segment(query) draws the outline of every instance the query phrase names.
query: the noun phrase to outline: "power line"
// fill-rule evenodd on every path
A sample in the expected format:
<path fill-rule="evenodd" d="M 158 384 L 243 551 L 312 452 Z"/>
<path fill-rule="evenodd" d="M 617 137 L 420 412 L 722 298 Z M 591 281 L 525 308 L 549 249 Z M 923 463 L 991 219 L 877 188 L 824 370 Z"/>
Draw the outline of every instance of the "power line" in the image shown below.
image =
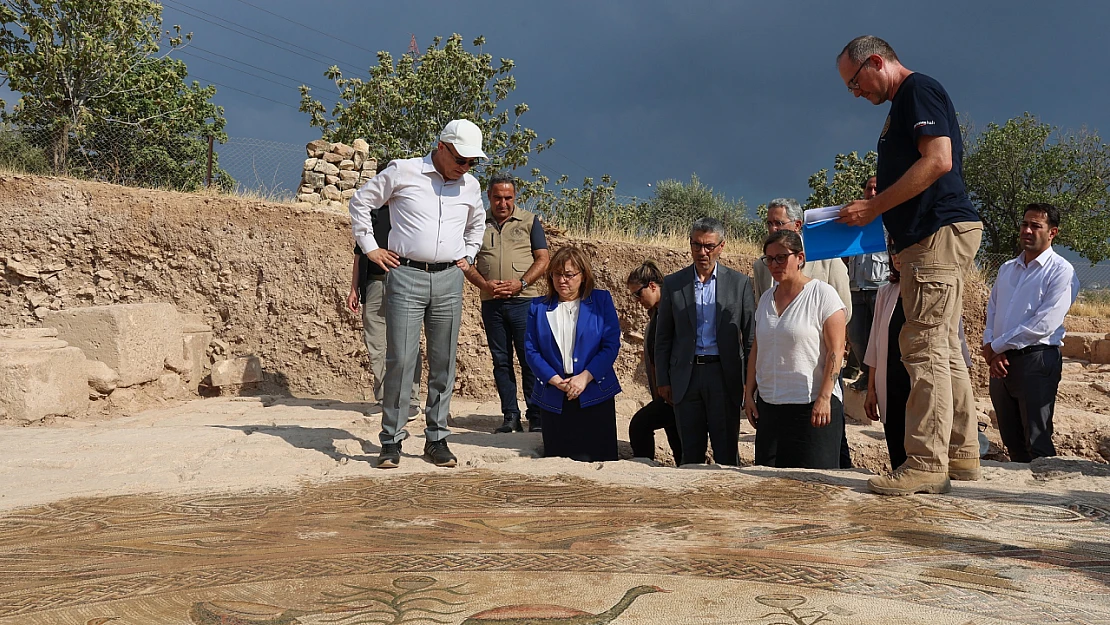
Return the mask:
<path fill-rule="evenodd" d="M 290 88 L 295 89 L 300 85 L 295 85 L 291 86 L 287 84 L 283 84 L 272 79 L 216 61 L 199 56 L 184 50 L 177 50 L 173 53 L 184 55 L 223 67 L 240 73 L 245 74 L 270 83 L 288 89 Z M 262 71 L 273 74 L 275 73 L 262 69 Z"/>
<path fill-rule="evenodd" d="M 193 50 L 202 52 L 206 54 L 222 58 L 238 64 L 253 68 L 284 79 L 288 79 L 285 75 L 274 72 L 261 67 L 250 64 L 201 47 L 194 44 L 189 44 L 187 48 Z M 339 95 L 338 91 L 331 87 L 323 87 L 306 82 L 300 83 L 316 89 Z M 197 57 L 210 62 L 217 63 L 202 57 Z M 183 48 L 179 50 L 187 53 L 186 48 Z"/>
<path fill-rule="evenodd" d="M 588 169 L 578 163 L 561 152 L 557 150 L 553 147 L 545 148 L 544 152 L 545 151 L 551 151 L 565 160 L 569 161 L 569 162 L 585 172 L 588 176 L 591 172 Z"/>
<path fill-rule="evenodd" d="M 371 54 L 377 55 L 376 51 L 370 50 L 359 45 L 345 40 L 326 32 L 311 27 L 305 24 L 301 21 L 294 20 L 271 11 L 246 1 L 247 0 L 235 0 L 243 4 L 273 16 L 293 24 L 300 28 L 309 30 Z"/>
<path fill-rule="evenodd" d="M 190 73 L 191 77 L 199 81 L 204 82 L 244 94 L 250 96 L 261 99 L 294 109 L 299 111 L 299 108 L 280 101 L 256 94 L 252 93 L 214 81 L 208 80 L 199 76 Z"/>
<path fill-rule="evenodd" d="M 185 9 L 191 9 L 233 25 L 269 38 L 270 36 L 250 28 L 200 10 L 189 7 L 182 8 L 170 0 L 162 0 L 168 5 L 173 5 L 174 9 L 194 18 L 265 44 L 274 47 L 315 62 L 324 62 L 329 60 L 346 65 L 358 71 L 355 65 L 324 55 L 318 54 L 312 51 L 294 44 L 287 44 L 291 47 L 306 51 L 313 56 L 303 54 L 285 46 L 252 35 L 189 12 Z"/>

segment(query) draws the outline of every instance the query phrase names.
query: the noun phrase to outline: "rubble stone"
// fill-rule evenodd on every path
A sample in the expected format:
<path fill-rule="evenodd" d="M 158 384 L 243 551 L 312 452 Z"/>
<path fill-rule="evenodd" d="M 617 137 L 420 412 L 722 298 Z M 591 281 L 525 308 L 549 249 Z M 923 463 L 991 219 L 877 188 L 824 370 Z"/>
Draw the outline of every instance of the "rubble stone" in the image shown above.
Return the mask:
<path fill-rule="evenodd" d="M 323 139 L 317 139 L 307 144 L 306 149 L 308 158 L 318 158 L 323 156 L 323 154 L 329 151 L 331 143 Z"/>
<path fill-rule="evenodd" d="M 218 361 L 213 364 L 210 377 L 211 385 L 219 387 L 259 382 L 263 379 L 261 362 L 256 356 L 248 356 Z"/>
<path fill-rule="evenodd" d="M 117 372 L 103 362 L 96 360 L 87 360 L 85 363 L 85 372 L 88 386 L 92 388 L 98 395 L 102 396 L 110 394 L 116 389 L 120 382 L 120 378 Z"/>

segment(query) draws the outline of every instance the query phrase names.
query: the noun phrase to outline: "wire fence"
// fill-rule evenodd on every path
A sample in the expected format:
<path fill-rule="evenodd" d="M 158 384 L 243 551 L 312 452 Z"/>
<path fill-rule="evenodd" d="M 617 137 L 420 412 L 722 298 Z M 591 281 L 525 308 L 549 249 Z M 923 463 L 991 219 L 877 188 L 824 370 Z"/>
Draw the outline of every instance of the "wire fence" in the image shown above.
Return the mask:
<path fill-rule="evenodd" d="M 1055 251 L 1065 257 L 1073 266 L 1080 285 L 1080 298 L 1089 298 L 1106 299 L 1110 298 L 1110 261 L 1103 261 L 1094 265 L 1066 248 L 1054 247 Z M 979 270 L 988 283 L 992 285 L 1001 266 L 1016 257 L 1016 255 L 980 253 L 976 260 Z"/>
<path fill-rule="evenodd" d="M 79 136 L 73 133 L 66 136 L 40 129 L 0 129 L 0 166 L 9 170 L 40 174 L 58 174 L 130 186 L 188 191 L 214 187 L 224 192 L 276 201 L 291 201 L 299 189 L 306 151 L 304 145 L 241 137 L 228 137 L 225 142 L 209 141 L 208 137 L 181 137 L 163 138 L 145 135 L 139 129 L 117 125 L 90 128 Z M 1092 264 L 1066 249 L 1058 249 L 1074 266 L 1081 288 L 1081 297 L 1110 299 L 1110 260 Z M 977 264 L 985 279 L 992 284 L 1000 266 L 1015 256 L 979 253 Z M 608 212 L 637 212 L 649 198 L 613 194 L 608 199 Z M 598 206 L 598 226 L 606 226 L 606 207 Z M 584 211 L 592 209 L 583 198 Z"/>
<path fill-rule="evenodd" d="M 0 129 L 0 165 L 10 170 L 41 174 L 57 174 L 129 186 L 187 191 L 193 191 L 206 187 L 214 187 L 222 191 L 280 201 L 292 200 L 298 188 L 306 152 L 305 146 L 244 137 L 229 137 L 223 142 L 204 136 L 160 137 L 131 126 L 119 125 L 95 125 L 76 132 L 65 133 L 43 128 Z"/>

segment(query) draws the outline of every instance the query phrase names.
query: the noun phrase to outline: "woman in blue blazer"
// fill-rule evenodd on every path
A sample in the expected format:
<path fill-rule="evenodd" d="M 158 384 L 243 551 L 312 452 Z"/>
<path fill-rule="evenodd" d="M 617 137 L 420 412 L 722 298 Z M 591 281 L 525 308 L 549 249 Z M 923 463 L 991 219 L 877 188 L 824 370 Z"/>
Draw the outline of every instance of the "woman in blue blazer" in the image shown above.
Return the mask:
<path fill-rule="evenodd" d="M 534 298 L 530 307 L 525 340 L 525 357 L 536 377 L 531 399 L 541 411 L 542 433 L 545 457 L 566 457 L 581 461 L 617 460 L 617 434 L 614 396 L 621 391 L 613 366 L 620 347 L 620 327 L 611 294 L 607 291 L 594 289 L 595 279 L 588 257 L 578 248 L 569 246 L 560 249 L 552 257 L 546 273 L 548 296 Z"/>

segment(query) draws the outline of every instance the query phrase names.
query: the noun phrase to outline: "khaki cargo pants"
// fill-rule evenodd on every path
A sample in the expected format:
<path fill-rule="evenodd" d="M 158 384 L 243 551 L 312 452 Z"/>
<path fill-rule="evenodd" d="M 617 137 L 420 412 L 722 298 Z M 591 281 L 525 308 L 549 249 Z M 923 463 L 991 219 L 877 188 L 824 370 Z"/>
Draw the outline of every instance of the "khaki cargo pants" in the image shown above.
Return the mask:
<path fill-rule="evenodd" d="M 947 472 L 949 458 L 979 458 L 979 449 L 974 397 L 969 375 L 962 353 L 958 330 L 963 308 L 964 272 L 971 269 L 982 238 L 982 222 L 953 223 L 901 251 L 898 256 L 903 268 L 899 285 L 907 320 L 899 336 L 902 360 L 909 374 L 911 386 L 906 412 L 905 448 L 907 456 L 905 467 L 932 472 Z"/>

